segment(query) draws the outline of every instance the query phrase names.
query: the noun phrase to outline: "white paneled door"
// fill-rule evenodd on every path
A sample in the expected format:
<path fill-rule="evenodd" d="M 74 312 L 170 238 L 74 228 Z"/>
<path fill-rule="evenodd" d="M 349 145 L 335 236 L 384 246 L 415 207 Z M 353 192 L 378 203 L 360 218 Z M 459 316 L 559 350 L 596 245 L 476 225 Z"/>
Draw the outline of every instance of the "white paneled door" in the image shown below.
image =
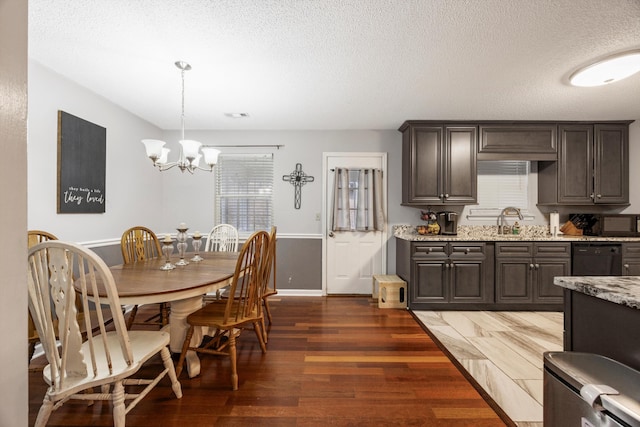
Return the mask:
<path fill-rule="evenodd" d="M 323 208 L 324 212 L 323 225 L 323 294 L 372 294 L 372 275 L 386 273 L 386 246 L 387 234 L 386 223 L 383 231 L 332 231 L 332 218 L 334 194 L 335 168 L 347 168 L 351 170 L 349 182 L 349 189 L 357 187 L 357 175 L 359 169 L 372 168 L 382 170 L 383 205 L 386 219 L 387 181 L 386 173 L 387 159 L 386 153 L 324 153 L 323 158 L 324 173 L 323 180 Z"/>

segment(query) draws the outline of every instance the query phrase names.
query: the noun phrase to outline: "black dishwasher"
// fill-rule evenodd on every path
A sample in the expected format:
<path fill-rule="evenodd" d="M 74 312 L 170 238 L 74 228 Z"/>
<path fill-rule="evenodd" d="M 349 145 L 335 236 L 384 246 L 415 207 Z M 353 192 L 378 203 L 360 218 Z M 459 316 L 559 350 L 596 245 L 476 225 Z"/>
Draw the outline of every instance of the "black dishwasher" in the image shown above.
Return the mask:
<path fill-rule="evenodd" d="M 572 243 L 572 276 L 618 276 L 622 275 L 622 248 L 620 243 Z"/>

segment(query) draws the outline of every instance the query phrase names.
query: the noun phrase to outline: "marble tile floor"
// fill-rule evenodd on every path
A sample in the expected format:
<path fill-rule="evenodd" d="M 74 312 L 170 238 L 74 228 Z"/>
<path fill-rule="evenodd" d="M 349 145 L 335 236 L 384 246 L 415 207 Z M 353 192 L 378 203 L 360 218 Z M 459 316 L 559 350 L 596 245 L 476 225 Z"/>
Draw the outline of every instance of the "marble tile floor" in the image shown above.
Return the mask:
<path fill-rule="evenodd" d="M 543 351 L 562 351 L 563 323 L 563 312 L 545 312 L 517 311 L 505 312 L 473 311 L 414 311 L 416 316 L 507 415 L 520 427 L 543 427 Z"/>

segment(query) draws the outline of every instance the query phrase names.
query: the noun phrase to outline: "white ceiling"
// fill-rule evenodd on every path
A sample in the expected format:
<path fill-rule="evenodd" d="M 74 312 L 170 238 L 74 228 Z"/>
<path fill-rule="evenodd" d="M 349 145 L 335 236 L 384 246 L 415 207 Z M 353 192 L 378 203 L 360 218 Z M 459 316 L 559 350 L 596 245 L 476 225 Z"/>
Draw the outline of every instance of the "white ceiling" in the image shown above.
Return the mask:
<path fill-rule="evenodd" d="M 29 0 L 29 57 L 165 130 L 180 128 L 180 71 L 173 65 L 176 60 L 188 61 L 194 68 L 186 73 L 186 129 L 397 129 L 406 119 L 519 120 L 595 120 L 640 119 L 640 74 L 614 84 L 593 88 L 569 87 L 567 78 L 576 68 L 608 55 L 640 46 L 640 0 L 133 0 Z M 249 112 L 249 119 L 232 119 L 223 115 L 228 112 Z"/>

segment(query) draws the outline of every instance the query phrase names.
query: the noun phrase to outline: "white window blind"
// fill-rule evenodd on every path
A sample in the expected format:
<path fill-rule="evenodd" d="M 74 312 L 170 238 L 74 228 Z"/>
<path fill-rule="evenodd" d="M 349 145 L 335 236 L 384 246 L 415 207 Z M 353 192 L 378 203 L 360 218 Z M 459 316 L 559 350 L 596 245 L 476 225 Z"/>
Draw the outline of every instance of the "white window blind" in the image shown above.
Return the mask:
<path fill-rule="evenodd" d="M 473 207 L 470 211 L 470 217 L 482 217 L 486 216 L 495 217 L 503 208 L 511 206 L 520 208 L 526 213 L 529 203 L 529 197 L 528 193 L 530 165 L 529 161 L 479 161 L 477 165 L 478 171 L 478 205 Z"/>
<path fill-rule="evenodd" d="M 273 154 L 221 154 L 215 167 L 216 183 L 216 206 L 215 219 L 217 224 L 226 223 L 235 226 L 239 232 L 251 233 L 257 230 L 269 230 L 273 223 L 273 204 L 272 200 L 274 176 L 273 163 Z"/>

